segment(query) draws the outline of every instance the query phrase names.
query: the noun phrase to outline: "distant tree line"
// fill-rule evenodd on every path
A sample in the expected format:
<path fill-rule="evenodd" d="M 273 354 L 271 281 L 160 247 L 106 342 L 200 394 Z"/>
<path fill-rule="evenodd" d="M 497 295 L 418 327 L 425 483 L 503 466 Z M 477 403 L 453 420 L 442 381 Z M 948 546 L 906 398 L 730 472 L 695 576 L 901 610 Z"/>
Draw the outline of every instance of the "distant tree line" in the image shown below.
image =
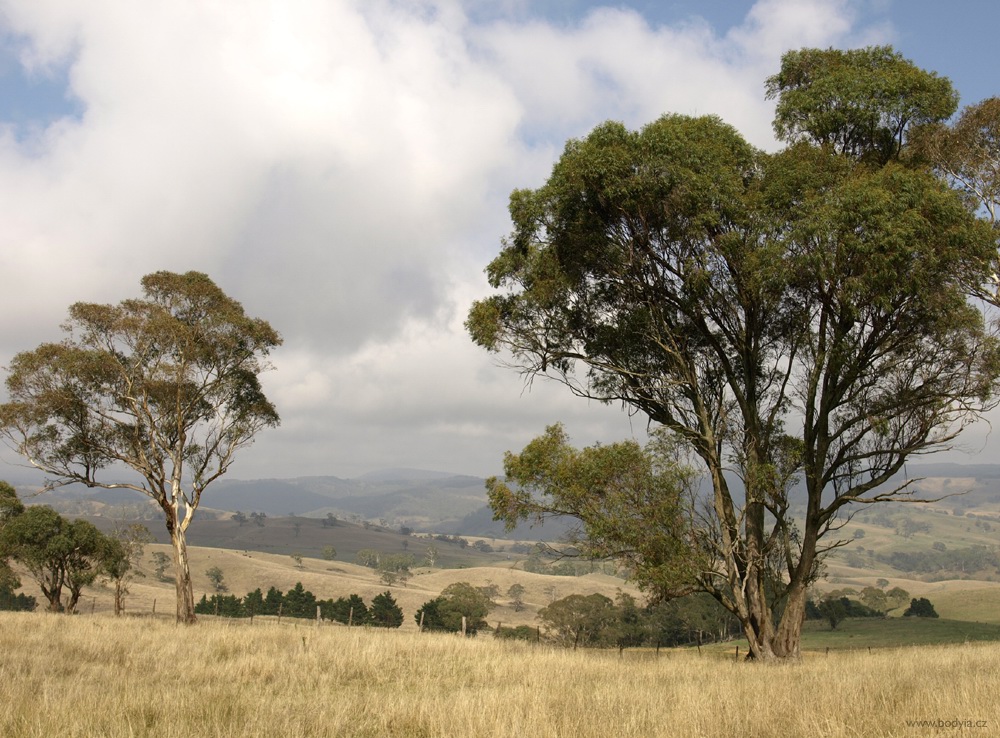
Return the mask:
<path fill-rule="evenodd" d="M 934 545 L 931 549 L 911 552 L 895 551 L 885 554 L 876 554 L 876 559 L 900 571 L 924 574 L 932 574 L 942 572 L 954 572 L 969 573 L 987 570 L 994 571 L 1000 569 L 1000 551 L 997 547 L 978 544 L 968 547 L 949 549 L 940 543 Z"/>
<path fill-rule="evenodd" d="M 620 591 L 614 600 L 602 594 L 574 594 L 555 601 L 539 612 L 542 629 L 527 626 L 501 627 L 494 633 L 497 638 L 535 641 L 542 638 L 549 642 L 572 648 L 587 647 L 593 648 L 672 647 L 725 641 L 740 635 L 739 622 L 706 593 L 700 593 L 642 606 L 629 594 Z M 850 589 L 833 592 L 822 598 L 812 598 L 807 601 L 806 618 L 810 620 L 826 620 L 834 629 L 846 618 L 884 618 L 891 611 L 909 604 L 903 616 L 938 617 L 931 603 L 925 598 L 910 599 L 909 593 L 898 586 L 887 591 L 876 587 L 867 587 L 860 593 Z"/>
<path fill-rule="evenodd" d="M 415 564 L 415 557 L 409 554 L 389 554 L 373 549 L 362 549 L 357 552 L 355 559 L 357 564 L 374 569 L 379 573 L 381 581 L 387 586 L 392 586 L 399 582 L 404 585 L 412 575 L 411 567 Z"/>
<path fill-rule="evenodd" d="M 817 602 L 813 600 L 808 600 L 806 606 L 806 620 L 826 620 L 834 630 L 844 620 L 848 618 L 885 618 L 885 613 L 844 596 L 840 597 L 827 597 Z"/>
<path fill-rule="evenodd" d="M 241 598 L 231 594 L 216 593 L 210 597 L 205 594 L 195 606 L 196 614 L 212 614 L 232 618 L 248 618 L 258 615 L 267 615 L 315 620 L 318 606 L 321 619 L 355 625 L 369 625 L 377 627 L 397 628 L 402 625 L 404 615 L 389 591 L 374 596 L 369 607 L 358 594 L 332 599 L 320 600 L 299 582 L 291 589 L 284 593 L 273 585 L 265 595 L 259 587 Z"/>
<path fill-rule="evenodd" d="M 821 599 L 811 599 L 807 601 L 806 618 L 812 620 L 826 620 L 834 630 L 846 618 L 861 618 L 886 617 L 888 613 L 910 603 L 903 613 L 903 617 L 939 617 L 932 604 L 927 598 L 911 598 L 907 591 L 899 587 L 895 587 L 887 591 L 880 587 L 868 586 L 858 592 L 849 588 L 833 592 Z"/>
<path fill-rule="evenodd" d="M 703 592 L 641 606 L 634 597 L 620 591 L 615 599 L 596 593 L 588 595 L 574 594 L 555 601 L 540 611 L 538 616 L 543 626 L 545 640 L 568 647 L 624 648 L 643 646 L 662 647 L 702 644 L 730 639 L 740 634 L 739 622 L 710 596 Z M 500 628 L 495 634 L 499 638 L 533 640 L 543 635 L 536 629 L 520 626 L 515 628 Z"/>
<path fill-rule="evenodd" d="M 551 576 L 565 576 L 576 577 L 598 572 L 616 574 L 620 573 L 619 567 L 615 562 L 590 559 L 581 559 L 575 551 L 563 552 L 555 552 L 539 544 L 522 564 L 525 572 L 543 574 Z"/>
<path fill-rule="evenodd" d="M 468 541 L 456 535 L 440 534 L 436 534 L 431 537 L 435 540 L 443 542 L 456 544 L 463 548 L 468 547 Z"/>

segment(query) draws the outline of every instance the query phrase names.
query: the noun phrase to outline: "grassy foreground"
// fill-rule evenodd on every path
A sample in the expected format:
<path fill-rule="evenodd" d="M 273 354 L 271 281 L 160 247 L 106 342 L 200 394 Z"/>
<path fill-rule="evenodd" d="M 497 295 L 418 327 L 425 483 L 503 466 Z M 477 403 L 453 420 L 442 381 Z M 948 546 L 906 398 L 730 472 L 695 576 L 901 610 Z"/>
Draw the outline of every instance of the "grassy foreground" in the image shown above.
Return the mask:
<path fill-rule="evenodd" d="M 746 664 L 691 652 L 630 652 L 570 651 L 477 638 L 290 624 L 204 622 L 182 629 L 164 620 L 0 613 L 0 736 L 146 736 L 162 738 L 209 736 L 470 736 L 606 738 L 610 736 L 899 736 L 957 732 L 993 736 L 1000 728 L 1000 644 L 976 644 L 809 655 L 802 662 L 774 665 Z"/>

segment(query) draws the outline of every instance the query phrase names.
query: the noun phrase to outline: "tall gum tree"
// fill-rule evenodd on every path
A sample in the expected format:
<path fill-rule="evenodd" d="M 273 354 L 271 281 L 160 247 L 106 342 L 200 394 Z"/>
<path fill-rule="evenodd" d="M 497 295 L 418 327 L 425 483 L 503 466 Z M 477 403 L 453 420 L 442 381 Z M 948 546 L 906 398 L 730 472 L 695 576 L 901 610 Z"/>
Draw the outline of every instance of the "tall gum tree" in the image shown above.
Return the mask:
<path fill-rule="evenodd" d="M 473 340 L 527 376 L 553 377 L 579 396 L 622 404 L 675 434 L 696 456 L 712 490 L 704 511 L 690 514 L 691 535 L 711 563 L 692 577 L 665 576 L 649 585 L 665 597 L 695 587 L 709 592 L 741 621 L 754 658 L 797 657 L 807 591 L 823 553 L 842 543 L 827 535 L 842 525 L 851 505 L 911 498 L 909 481 L 895 482 L 907 459 L 947 448 L 963 428 L 995 404 L 999 348 L 968 295 L 988 278 L 995 251 L 989 227 L 972 215 L 958 194 L 933 173 L 902 156 L 910 126 L 947 118 L 957 105 L 949 82 L 919 69 L 886 47 L 854 51 L 804 50 L 785 55 L 780 73 L 767 81 L 767 94 L 778 99 L 775 129 L 788 146 L 773 155 L 754 150 L 735 130 L 715 117 L 665 116 L 636 132 L 609 121 L 581 140 L 571 140 L 542 188 L 514 191 L 509 204 L 514 230 L 486 271 L 495 294 L 473 304 L 466 324 Z M 789 490 L 797 479 L 805 489 L 805 510 L 793 521 Z"/>
<path fill-rule="evenodd" d="M 269 367 L 266 357 L 282 340 L 266 321 L 246 316 L 241 305 L 223 293 L 206 274 L 195 272 L 180 274 L 161 271 L 142 278 L 143 298 L 126 300 L 117 305 L 78 303 L 70 306 L 65 339 L 14 356 L 6 382 L 9 401 L 0 406 L 0 432 L 29 463 L 47 474 L 47 489 L 76 483 L 92 487 L 132 489 L 150 497 L 162 510 L 174 551 L 178 622 L 194 623 L 194 599 L 185 537 L 207 486 L 227 471 L 239 450 L 251 444 L 258 431 L 279 424 L 278 413 L 263 393 L 258 375 Z M 142 481 L 129 481 L 128 469 L 137 472 Z"/>

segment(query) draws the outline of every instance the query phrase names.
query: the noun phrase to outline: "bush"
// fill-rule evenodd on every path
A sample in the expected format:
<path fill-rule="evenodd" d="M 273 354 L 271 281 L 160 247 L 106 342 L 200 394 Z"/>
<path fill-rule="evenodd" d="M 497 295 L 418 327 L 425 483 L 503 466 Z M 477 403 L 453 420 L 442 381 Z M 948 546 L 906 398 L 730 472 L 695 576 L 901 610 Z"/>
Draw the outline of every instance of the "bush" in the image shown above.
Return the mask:
<path fill-rule="evenodd" d="M 447 630 L 440 608 L 445 601 L 445 597 L 438 597 L 424 603 L 416 612 L 414 616 L 415 622 L 425 630 Z"/>
<path fill-rule="evenodd" d="M 818 608 L 823 618 L 828 621 L 832 629 L 836 629 L 837 625 L 847 617 L 847 609 L 844 603 L 850 601 L 847 597 L 837 598 L 830 597 L 825 599 L 819 604 Z"/>
<path fill-rule="evenodd" d="M 26 595 L 22 593 L 15 593 L 11 587 L 0 587 L 0 611 L 34 611 L 38 605 L 35 597 Z"/>
<path fill-rule="evenodd" d="M 195 606 L 194 611 L 197 614 L 213 615 L 217 614 L 222 617 L 239 618 L 246 616 L 240 599 L 234 595 L 225 595 L 215 594 L 209 599 L 205 594 Z"/>
<path fill-rule="evenodd" d="M 925 598 L 916 598 L 911 600 L 910 605 L 903 614 L 906 617 L 918 617 L 937 618 L 939 617 L 930 601 Z"/>
<path fill-rule="evenodd" d="M 387 591 L 374 597 L 369 611 L 371 624 L 377 627 L 398 628 L 402 625 L 404 618 L 402 610 L 397 604 L 389 591 Z"/>
<path fill-rule="evenodd" d="M 494 637 L 505 640 L 512 640 L 535 641 L 538 637 L 538 632 L 535 628 L 525 625 L 520 625 L 515 627 L 503 626 L 494 631 Z"/>
<path fill-rule="evenodd" d="M 356 594 L 352 594 L 348 598 L 340 597 L 335 601 L 327 600 L 320 603 L 322 616 L 326 619 L 353 625 L 362 625 L 370 623 L 370 613 L 362 598 Z"/>
<path fill-rule="evenodd" d="M 299 582 L 284 595 L 283 610 L 283 614 L 289 617 L 303 618 L 306 619 L 315 618 L 316 614 L 317 600 L 311 591 L 305 590 L 301 582 Z"/>

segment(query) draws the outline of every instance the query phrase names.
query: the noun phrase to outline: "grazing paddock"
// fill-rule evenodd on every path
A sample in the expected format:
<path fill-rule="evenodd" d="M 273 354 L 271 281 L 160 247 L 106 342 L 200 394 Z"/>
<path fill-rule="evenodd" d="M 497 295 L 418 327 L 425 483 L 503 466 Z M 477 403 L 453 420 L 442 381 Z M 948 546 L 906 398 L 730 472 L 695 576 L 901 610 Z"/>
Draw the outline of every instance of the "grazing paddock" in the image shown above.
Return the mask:
<path fill-rule="evenodd" d="M 652 652 L 570 651 L 494 639 L 328 626 L 318 628 L 306 622 L 234 624 L 206 619 L 191 628 L 152 618 L 71 617 L 32 613 L 0 613 L 0 735 L 10 738 L 41 736 L 188 738 L 200 736 L 401 736 L 474 736 L 590 738 L 668 736 L 907 736 L 957 729 L 964 735 L 995 735 L 1000 729 L 1000 645 L 991 643 L 807 655 L 801 662 L 772 665 L 751 664 L 689 650 Z"/>

